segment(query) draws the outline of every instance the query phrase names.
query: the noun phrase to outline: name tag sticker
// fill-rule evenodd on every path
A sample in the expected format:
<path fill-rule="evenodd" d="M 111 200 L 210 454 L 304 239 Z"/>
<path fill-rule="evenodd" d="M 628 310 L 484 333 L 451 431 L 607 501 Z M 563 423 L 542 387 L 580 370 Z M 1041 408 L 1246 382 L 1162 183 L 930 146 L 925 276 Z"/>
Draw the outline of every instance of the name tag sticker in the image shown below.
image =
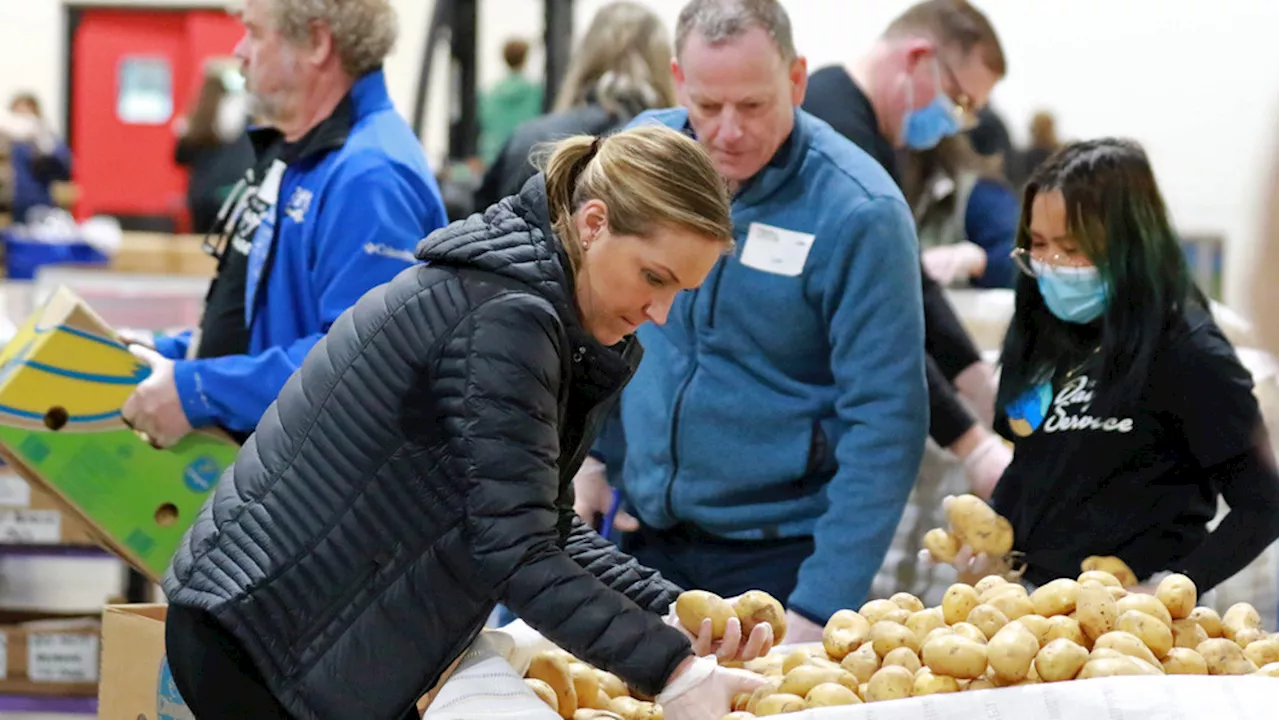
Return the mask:
<path fill-rule="evenodd" d="M 745 266 L 775 274 L 793 277 L 800 275 L 815 239 L 814 235 L 784 229 L 759 223 L 751 223 L 740 259 Z"/>

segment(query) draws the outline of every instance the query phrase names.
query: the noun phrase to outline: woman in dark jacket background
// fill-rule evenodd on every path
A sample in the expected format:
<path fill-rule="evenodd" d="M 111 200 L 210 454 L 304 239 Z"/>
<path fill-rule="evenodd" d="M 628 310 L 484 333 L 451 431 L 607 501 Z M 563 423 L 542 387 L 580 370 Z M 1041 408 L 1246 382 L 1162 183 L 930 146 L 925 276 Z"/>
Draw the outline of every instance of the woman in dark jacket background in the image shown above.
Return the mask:
<path fill-rule="evenodd" d="M 673 50 L 664 23 L 651 9 L 637 3 L 621 0 L 604 6 L 597 12 L 573 55 L 551 113 L 522 123 L 505 144 L 487 170 L 475 195 L 474 207 L 481 210 L 518 191 L 537 171 L 531 153 L 537 145 L 577 134 L 601 135 L 622 128 L 635 116 L 646 109 L 671 107 L 677 104 L 670 66 Z"/>
<path fill-rule="evenodd" d="M 682 134 L 651 125 L 604 139 L 566 139 L 517 196 L 431 235 L 418 246 L 419 264 L 371 292 L 342 316 L 292 377 L 204 508 L 176 554 L 163 586 L 168 597 L 167 652 L 176 684 L 198 718 L 415 718 L 414 704 L 474 640 L 498 601 L 552 641 L 648 694 L 666 693 L 666 718 L 695 717 L 684 708 L 728 710 L 729 699 L 749 681 L 705 658 L 695 661 L 689 639 L 660 618 L 680 590 L 626 556 L 581 523 L 573 511 L 571 480 L 593 439 L 598 421 L 634 371 L 641 351 L 631 335 L 642 321 L 663 322 L 677 292 L 699 285 L 732 239 L 727 193 L 703 150 Z"/>

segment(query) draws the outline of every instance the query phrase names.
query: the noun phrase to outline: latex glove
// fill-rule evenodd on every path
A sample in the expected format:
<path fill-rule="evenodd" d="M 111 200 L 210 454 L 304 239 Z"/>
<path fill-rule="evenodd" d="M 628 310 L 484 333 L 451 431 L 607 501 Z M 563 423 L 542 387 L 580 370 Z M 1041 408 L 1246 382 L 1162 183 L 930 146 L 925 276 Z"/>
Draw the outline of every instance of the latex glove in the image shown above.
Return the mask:
<path fill-rule="evenodd" d="M 957 581 L 969 584 L 974 584 L 979 580 L 993 573 L 1000 573 L 1004 570 L 1002 560 L 985 553 L 975 553 L 969 545 L 965 544 L 961 546 L 951 564 L 957 572 Z M 918 558 L 923 562 L 931 565 L 938 564 L 938 560 L 926 549 L 921 549 L 918 554 Z M 944 515 L 955 498 L 953 495 L 948 495 L 943 498 L 941 503 Z"/>
<path fill-rule="evenodd" d="M 607 472 L 606 465 L 593 457 L 588 456 L 573 479 L 575 494 L 574 511 L 587 525 L 594 528 L 608 512 L 612 503 L 613 491 L 607 480 Z M 621 509 L 614 516 L 613 527 L 622 532 L 633 532 L 639 529 L 639 521 Z"/>
<path fill-rule="evenodd" d="M 154 350 L 138 345 L 129 345 L 128 349 L 137 358 L 148 365 L 151 371 L 149 376 L 141 382 L 123 404 L 121 414 L 123 421 L 143 439 L 158 449 L 168 448 L 176 444 L 194 429 L 185 415 L 176 386 L 174 375 L 174 361 L 165 358 Z"/>
<path fill-rule="evenodd" d="M 986 427 L 991 427 L 994 419 L 994 408 L 998 386 L 994 365 L 981 361 L 977 361 L 959 373 L 954 379 L 954 385 L 961 395 L 968 400 L 973 409 Z"/>
<path fill-rule="evenodd" d="M 481 637 L 485 639 L 488 648 L 504 659 L 522 676 L 526 673 L 533 658 L 539 653 L 556 649 L 557 646 L 522 620 L 518 619 L 501 628 L 482 630 Z"/>
<path fill-rule="evenodd" d="M 725 634 L 719 642 L 712 639 L 712 624 L 710 619 L 704 619 L 697 636 L 689 632 L 682 624 L 676 612 L 676 604 L 672 603 L 663 619 L 664 623 L 678 630 L 688 638 L 696 655 L 700 657 L 714 654 L 721 661 L 733 660 L 748 661 L 768 654 L 774 643 L 772 626 L 767 623 L 761 623 L 757 625 L 743 644 L 741 623 L 737 617 L 731 618 L 727 621 Z M 731 605 L 737 597 L 726 599 Z M 788 623 L 788 639 L 792 628 Z"/>
<path fill-rule="evenodd" d="M 964 470 L 973 494 L 985 500 L 989 500 L 995 488 L 1012 460 L 1013 451 L 998 435 L 990 434 L 963 459 Z"/>
<path fill-rule="evenodd" d="M 921 260 L 927 274 L 941 285 L 945 286 L 980 275 L 985 271 L 987 262 L 987 252 L 981 247 L 969 241 L 953 244 L 927 248 L 921 254 Z"/>
<path fill-rule="evenodd" d="M 786 613 L 786 640 L 788 644 L 795 644 L 820 642 L 822 638 L 824 627 L 789 609 Z"/>
<path fill-rule="evenodd" d="M 679 671 L 655 700 L 663 707 L 665 720 L 719 720 L 730 712 L 732 699 L 736 694 L 752 692 L 766 682 L 763 676 L 748 671 L 719 667 L 715 659 L 708 657 L 693 659 L 683 671 Z"/>

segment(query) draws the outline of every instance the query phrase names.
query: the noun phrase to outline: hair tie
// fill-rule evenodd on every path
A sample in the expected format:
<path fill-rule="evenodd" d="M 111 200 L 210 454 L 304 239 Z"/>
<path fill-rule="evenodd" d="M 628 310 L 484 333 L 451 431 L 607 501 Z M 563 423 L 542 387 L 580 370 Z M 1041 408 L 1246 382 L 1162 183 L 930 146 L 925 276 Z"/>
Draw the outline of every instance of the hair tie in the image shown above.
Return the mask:
<path fill-rule="evenodd" d="M 604 138 L 601 136 L 595 136 L 586 153 L 583 154 L 575 164 L 572 171 L 572 176 L 576 186 L 576 181 L 586 169 L 592 159 L 597 153 Z"/>

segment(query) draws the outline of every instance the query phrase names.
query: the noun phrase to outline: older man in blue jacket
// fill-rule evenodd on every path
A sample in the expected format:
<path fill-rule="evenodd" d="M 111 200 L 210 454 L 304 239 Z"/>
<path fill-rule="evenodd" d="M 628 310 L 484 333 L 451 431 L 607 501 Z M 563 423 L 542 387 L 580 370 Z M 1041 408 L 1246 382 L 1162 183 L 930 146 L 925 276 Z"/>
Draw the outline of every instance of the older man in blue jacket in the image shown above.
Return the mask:
<path fill-rule="evenodd" d="M 243 437 L 252 430 L 306 354 L 334 321 L 368 290 L 387 281 L 412 263 L 416 242 L 447 222 L 440 194 L 416 136 L 391 104 L 381 66 L 396 37 L 396 18 L 388 3 L 304 2 L 300 0 L 246 0 L 241 18 L 247 32 L 236 50 L 259 114 L 273 127 L 252 133 L 259 162 L 222 209 L 218 242 L 219 270 L 209 292 L 200 331 L 156 338 L 153 349 L 137 343 L 130 347 L 152 370 L 123 407 L 123 418 L 160 448 L 173 445 L 194 428 L 217 426 Z"/>
<path fill-rule="evenodd" d="M 888 547 L 916 476 L 928 427 L 921 292 L 915 226 L 901 193 L 881 165 L 824 123 L 797 109 L 804 96 L 807 65 L 795 52 L 787 15 L 778 3 L 694 0 L 682 11 L 677 28 L 676 80 L 685 108 L 653 112 L 636 119 L 686 129 L 703 143 L 734 190 L 732 209 L 737 245 L 697 290 L 677 299 L 664 325 L 639 330 L 647 355 L 623 397 L 621 412 L 626 451 L 619 484 L 641 524 L 622 546 L 678 584 L 733 595 L 755 587 L 771 592 L 788 606 L 788 641 L 816 639 L 833 611 L 862 604 Z M 600 496 L 585 475 L 580 475 L 583 497 Z M 623 458 L 600 446 L 604 461 L 616 468 Z"/>

